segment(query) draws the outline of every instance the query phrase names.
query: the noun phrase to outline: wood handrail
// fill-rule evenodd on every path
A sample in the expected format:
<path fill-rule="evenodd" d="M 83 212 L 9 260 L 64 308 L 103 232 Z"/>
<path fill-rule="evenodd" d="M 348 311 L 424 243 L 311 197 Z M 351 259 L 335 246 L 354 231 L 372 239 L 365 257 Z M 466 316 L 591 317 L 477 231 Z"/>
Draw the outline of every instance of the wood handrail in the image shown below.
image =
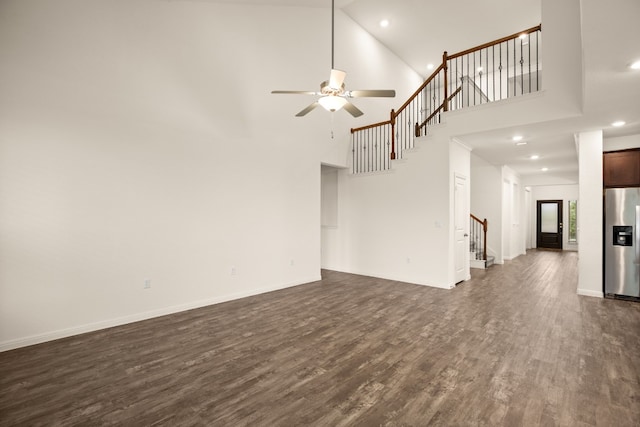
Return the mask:
<path fill-rule="evenodd" d="M 429 115 L 423 122 L 416 126 L 416 137 L 420 136 L 419 133 L 419 129 L 425 127 L 428 122 L 444 108 L 445 104 L 444 102 L 440 106 Z M 450 95 L 448 96 L 446 101 L 448 102 L 452 99 L 462 90 L 462 86 L 460 86 Z"/>
<path fill-rule="evenodd" d="M 486 218 L 484 220 L 480 220 L 479 218 L 472 214 L 470 214 L 471 218 L 480 223 L 483 225 L 483 229 L 486 230 L 488 224 Z"/>
<path fill-rule="evenodd" d="M 420 93 L 437 75 L 444 67 L 444 64 L 440 64 L 428 78 L 423 83 L 409 98 L 396 112 L 396 115 L 400 114 L 400 112 L 404 110 Z"/>
<path fill-rule="evenodd" d="M 392 123 L 391 119 L 386 121 L 380 122 L 360 127 L 355 128 L 351 128 L 351 133 L 355 133 L 356 132 L 365 130 L 380 126 L 389 125 L 393 124 Z"/>
<path fill-rule="evenodd" d="M 518 37 L 523 34 L 529 34 L 541 30 L 541 24 L 523 31 L 520 31 L 511 35 L 489 42 L 483 44 L 470 49 L 447 56 L 448 61 L 449 60 L 475 52 L 504 42 Z"/>

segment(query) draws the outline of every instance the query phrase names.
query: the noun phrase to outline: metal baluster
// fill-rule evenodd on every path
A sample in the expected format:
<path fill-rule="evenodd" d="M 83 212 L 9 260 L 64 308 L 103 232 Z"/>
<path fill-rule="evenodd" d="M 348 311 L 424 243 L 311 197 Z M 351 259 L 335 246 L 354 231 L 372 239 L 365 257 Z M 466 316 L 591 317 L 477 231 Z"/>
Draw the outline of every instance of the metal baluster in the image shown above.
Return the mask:
<path fill-rule="evenodd" d="M 484 72 L 483 64 L 482 59 L 482 50 L 480 50 L 479 52 L 478 50 L 479 62 L 479 83 L 478 87 L 479 92 L 478 97 L 481 105 L 483 102 L 483 95 L 484 93 L 482 89 L 483 87 L 483 82 L 482 78 L 485 73 Z"/>
<path fill-rule="evenodd" d="M 500 99 L 504 99 L 502 92 L 502 46 L 502 42 L 499 46 L 499 75 L 500 95 Z"/>
<path fill-rule="evenodd" d="M 473 59 L 473 78 L 474 76 L 473 83 L 474 84 L 473 91 L 473 106 L 477 105 L 476 104 L 476 90 L 475 79 L 476 67 L 476 63 L 475 56 L 476 58 L 475 52 L 472 53 Z"/>
<path fill-rule="evenodd" d="M 505 41 L 506 47 L 506 60 L 507 62 L 506 67 L 507 71 L 506 73 L 506 77 L 507 95 L 506 93 L 507 99 L 509 96 L 509 85 L 508 81 L 509 77 L 509 69 L 510 71 L 509 62 L 509 45 L 508 40 L 506 43 Z"/>
<path fill-rule="evenodd" d="M 538 38 L 540 31 L 536 31 L 536 87 L 538 91 L 540 90 L 539 75 L 539 68 L 538 70 L 539 62 L 539 38 Z"/>
<path fill-rule="evenodd" d="M 357 168 L 355 158 L 355 149 L 359 132 L 356 132 L 352 134 L 352 170 L 354 174 L 357 173 Z"/>
<path fill-rule="evenodd" d="M 376 149 L 376 170 L 381 170 L 381 166 L 380 162 L 381 158 L 381 152 L 380 147 L 382 143 L 383 139 L 382 138 L 382 127 L 378 127 L 378 135 Z"/>
<path fill-rule="evenodd" d="M 492 83 L 493 89 L 492 87 L 493 95 L 493 101 L 496 101 L 495 90 L 495 45 L 493 45 L 492 48 Z"/>
<path fill-rule="evenodd" d="M 513 90 L 514 92 L 514 96 L 518 95 L 517 94 L 517 88 L 516 86 L 517 82 L 517 78 L 516 74 L 517 70 L 516 59 L 516 39 L 513 39 L 513 55 L 514 73 L 513 71 L 514 79 L 514 86 Z"/>
<path fill-rule="evenodd" d="M 480 258 L 479 254 L 482 253 L 482 247 L 479 229 L 479 225 L 477 221 L 476 222 L 476 260 L 480 259 Z"/>
<path fill-rule="evenodd" d="M 520 51 L 521 56 L 520 60 L 521 72 L 521 94 L 524 94 L 524 68 L 523 49 L 522 39 L 518 39 L 520 40 Z"/>
<path fill-rule="evenodd" d="M 531 85 L 531 56 L 530 33 L 527 34 L 527 38 L 528 44 L 527 42 L 528 56 L 528 62 L 529 74 L 528 72 L 529 80 L 529 93 L 533 92 Z"/>
<path fill-rule="evenodd" d="M 476 260 L 479 259 L 479 253 L 481 253 L 481 246 L 479 228 L 477 221 L 475 222 L 476 234 Z"/>
<path fill-rule="evenodd" d="M 387 128 L 386 134 L 387 136 L 385 150 L 385 154 L 384 159 L 385 169 L 391 168 L 390 167 L 390 147 L 391 133 L 391 129 L 390 125 L 385 125 Z"/>
<path fill-rule="evenodd" d="M 362 131 L 358 131 L 357 133 L 358 137 L 356 141 L 356 145 L 354 147 L 354 154 L 353 152 L 355 167 L 358 173 L 360 173 L 360 168 L 358 155 L 359 151 L 359 147 L 361 138 Z"/>

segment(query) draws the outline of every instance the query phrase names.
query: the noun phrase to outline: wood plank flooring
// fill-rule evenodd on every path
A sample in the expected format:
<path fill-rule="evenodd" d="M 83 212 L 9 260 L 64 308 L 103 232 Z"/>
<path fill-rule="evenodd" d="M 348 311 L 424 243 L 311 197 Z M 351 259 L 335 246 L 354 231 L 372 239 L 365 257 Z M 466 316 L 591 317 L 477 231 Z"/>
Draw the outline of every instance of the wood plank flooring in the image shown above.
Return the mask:
<path fill-rule="evenodd" d="M 322 281 L 271 293 L 16 350 L 0 353 L 0 425 L 255 426 L 345 426 L 504 425 L 625 426 L 640 425 L 640 303 L 576 296 L 577 253 L 530 251 L 527 255 L 484 271 L 474 270 L 472 279 L 450 291 L 324 270 Z"/>

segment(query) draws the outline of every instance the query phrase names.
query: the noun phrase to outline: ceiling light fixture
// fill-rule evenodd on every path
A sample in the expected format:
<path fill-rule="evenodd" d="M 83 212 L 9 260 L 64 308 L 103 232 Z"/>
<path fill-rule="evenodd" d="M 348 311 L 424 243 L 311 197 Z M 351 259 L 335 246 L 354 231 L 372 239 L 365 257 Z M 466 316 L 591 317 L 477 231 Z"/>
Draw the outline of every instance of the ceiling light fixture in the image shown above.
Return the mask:
<path fill-rule="evenodd" d="M 539 155 L 531 155 L 530 158 L 531 160 L 535 160 L 539 159 Z"/>
<path fill-rule="evenodd" d="M 544 167 L 540 170 L 544 172 L 548 171 L 548 168 L 547 167 Z"/>
<path fill-rule="evenodd" d="M 429 63 L 428 65 L 427 63 L 427 70 L 429 71 L 433 70 L 435 66 L 434 65 L 433 63 Z"/>
<path fill-rule="evenodd" d="M 516 142 L 515 145 L 518 146 L 522 146 L 527 145 L 527 142 L 525 141 L 518 141 L 520 142 Z"/>
<path fill-rule="evenodd" d="M 626 123 L 627 122 L 623 121 L 619 120 L 621 121 L 616 121 L 610 124 L 615 127 L 620 127 L 625 125 Z"/>
<path fill-rule="evenodd" d="M 513 141 L 518 142 L 516 141 L 520 141 L 524 138 L 520 135 L 515 135 L 517 136 L 513 136 L 512 139 Z"/>
<path fill-rule="evenodd" d="M 640 70 L 640 60 L 633 62 L 630 66 L 631 69 L 636 70 Z"/>
<path fill-rule="evenodd" d="M 384 19 L 380 21 L 379 25 L 384 28 L 388 27 L 390 23 L 391 22 L 387 19 Z"/>
<path fill-rule="evenodd" d="M 333 112 L 340 110 L 348 102 L 344 97 L 331 95 L 327 95 L 322 97 L 318 99 L 319 104 L 328 111 Z"/>

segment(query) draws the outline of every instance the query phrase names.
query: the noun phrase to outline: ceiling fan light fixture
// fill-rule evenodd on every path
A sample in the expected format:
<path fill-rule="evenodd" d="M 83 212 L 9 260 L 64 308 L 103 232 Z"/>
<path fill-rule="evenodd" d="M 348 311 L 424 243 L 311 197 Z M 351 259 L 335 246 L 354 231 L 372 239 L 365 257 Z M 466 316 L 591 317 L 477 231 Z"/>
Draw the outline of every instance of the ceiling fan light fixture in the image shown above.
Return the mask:
<path fill-rule="evenodd" d="M 319 104 L 328 111 L 332 112 L 340 110 L 348 101 L 344 98 L 340 96 L 332 95 L 328 95 L 322 97 L 318 99 Z"/>

